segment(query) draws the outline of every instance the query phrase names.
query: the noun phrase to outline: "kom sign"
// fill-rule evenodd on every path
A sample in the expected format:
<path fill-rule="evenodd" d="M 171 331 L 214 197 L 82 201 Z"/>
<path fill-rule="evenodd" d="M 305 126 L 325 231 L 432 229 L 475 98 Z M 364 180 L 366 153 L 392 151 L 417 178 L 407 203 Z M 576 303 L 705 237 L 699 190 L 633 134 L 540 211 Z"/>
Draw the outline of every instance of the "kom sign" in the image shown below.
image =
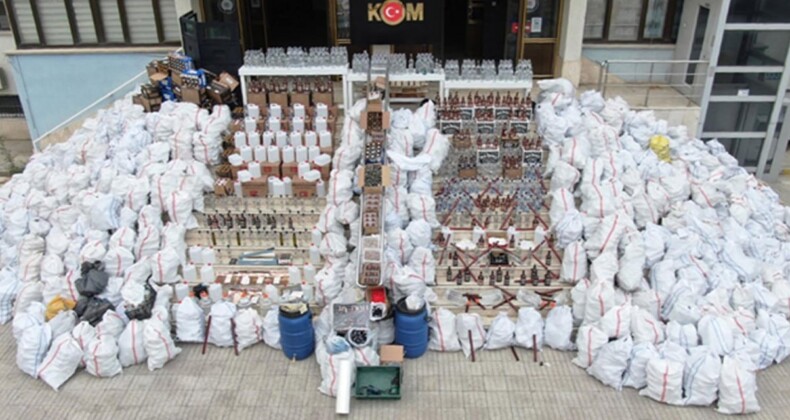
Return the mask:
<path fill-rule="evenodd" d="M 440 42 L 443 28 L 443 0 L 350 0 L 351 24 L 351 34 L 352 42 L 356 44 L 430 44 Z"/>

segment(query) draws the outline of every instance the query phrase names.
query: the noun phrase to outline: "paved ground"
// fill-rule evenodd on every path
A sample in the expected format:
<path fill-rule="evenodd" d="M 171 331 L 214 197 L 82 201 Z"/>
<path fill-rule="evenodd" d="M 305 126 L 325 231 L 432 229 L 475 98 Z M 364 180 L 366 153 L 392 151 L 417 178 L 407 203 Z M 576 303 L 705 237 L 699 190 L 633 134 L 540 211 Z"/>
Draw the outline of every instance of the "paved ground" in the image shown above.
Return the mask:
<path fill-rule="evenodd" d="M 16 368 L 15 347 L 10 325 L 0 327 L 0 418 L 33 420 L 109 418 L 114 420 L 171 419 L 325 419 L 334 417 L 334 400 L 317 392 L 320 379 L 319 367 L 313 358 L 300 362 L 289 362 L 282 354 L 261 344 L 244 351 L 236 358 L 230 349 L 210 348 L 206 356 L 202 356 L 198 345 L 184 345 L 182 353 L 162 370 L 150 372 L 142 365 L 126 369 L 119 377 L 98 380 L 81 370 L 56 393 L 41 381 L 33 380 Z M 475 420 L 520 418 L 555 419 L 586 419 L 724 418 L 711 408 L 669 407 L 638 396 L 630 389 L 620 392 L 604 386 L 570 363 L 573 354 L 547 350 L 545 358 L 549 365 L 541 367 L 532 362 L 530 353 L 520 349 L 521 361 L 517 363 L 509 351 L 482 352 L 476 364 L 466 360 L 461 353 L 445 354 L 433 353 L 405 363 L 403 398 L 399 401 L 352 401 L 352 419 L 382 418 Z M 790 362 L 760 373 L 758 379 L 761 413 L 750 418 L 786 420 L 790 404 Z"/>

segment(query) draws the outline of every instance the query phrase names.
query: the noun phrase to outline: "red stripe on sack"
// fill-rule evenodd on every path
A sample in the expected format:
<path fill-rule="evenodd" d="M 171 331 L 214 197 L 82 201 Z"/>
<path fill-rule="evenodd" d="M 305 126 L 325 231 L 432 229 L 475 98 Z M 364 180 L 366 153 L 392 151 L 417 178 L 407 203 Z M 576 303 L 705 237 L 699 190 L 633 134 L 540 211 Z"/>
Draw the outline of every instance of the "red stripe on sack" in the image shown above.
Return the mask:
<path fill-rule="evenodd" d="M 120 277 L 121 273 L 122 263 L 120 254 L 117 249 L 116 252 L 116 257 L 118 268 L 117 266 L 116 273 L 116 277 Z"/>
<path fill-rule="evenodd" d="M 434 133 L 431 139 L 431 141 L 429 147 L 425 149 L 426 154 L 427 153 L 430 153 L 435 142 L 436 135 L 438 134 L 438 131 L 434 131 Z"/>
<path fill-rule="evenodd" d="M 94 364 L 94 367 L 96 372 L 96 376 L 101 377 L 101 375 L 96 353 L 99 347 L 100 342 L 97 342 L 97 344 L 94 348 L 93 352 L 92 352 Z"/>
<path fill-rule="evenodd" d="M 573 263 L 573 280 L 577 279 L 578 259 L 579 251 L 580 247 L 576 245 L 575 249 Z"/>
<path fill-rule="evenodd" d="M 334 397 L 334 388 L 336 380 L 335 369 L 334 371 L 333 355 L 329 354 L 329 360 L 331 375 L 332 375 L 330 387 L 329 391 L 330 395 L 330 396 Z"/>
<path fill-rule="evenodd" d="M 157 263 L 160 280 L 160 282 L 164 282 L 163 269 L 161 259 L 161 252 L 157 254 Z"/>
<path fill-rule="evenodd" d="M 355 348 L 355 350 L 362 358 L 366 366 L 370 366 L 371 364 L 371 363 L 367 357 L 365 355 L 363 351 L 358 348 Z"/>
<path fill-rule="evenodd" d="M 615 337 L 618 338 L 620 334 L 621 316 L 622 307 L 621 307 L 617 309 L 616 314 L 617 324 L 615 333 Z"/>
<path fill-rule="evenodd" d="M 439 336 L 440 343 L 440 347 L 441 351 L 445 351 L 446 347 L 445 346 L 444 338 L 439 316 L 436 316 L 437 327 Z"/>
<path fill-rule="evenodd" d="M 74 289 L 74 285 L 72 281 L 72 277 L 74 272 L 72 269 L 67 275 L 66 277 L 66 281 L 68 286 L 70 295 L 73 301 L 76 302 L 78 299 L 77 295 Z"/>
<path fill-rule="evenodd" d="M 589 328 L 588 333 L 588 343 L 587 347 L 588 347 L 587 351 L 588 361 L 588 366 L 592 364 L 592 342 L 591 340 L 592 328 Z"/>
<path fill-rule="evenodd" d="M 615 215 L 615 219 L 611 229 L 606 238 L 599 251 L 599 253 L 603 253 L 618 223 L 619 217 L 619 215 Z"/>
<path fill-rule="evenodd" d="M 669 366 L 668 363 L 663 376 L 662 392 L 661 395 L 660 400 L 661 402 L 665 402 L 668 382 L 668 370 Z"/>
<path fill-rule="evenodd" d="M 165 346 L 166 352 L 167 352 L 168 360 L 172 359 L 172 357 L 170 349 L 166 339 L 162 336 L 161 332 L 157 330 L 157 334 L 160 339 Z"/>
<path fill-rule="evenodd" d="M 40 377 L 43 372 L 49 367 L 56 358 L 58 355 L 63 345 L 67 343 L 67 341 L 61 341 L 61 342 L 57 347 L 55 350 L 54 354 L 52 356 L 47 362 L 37 373 L 36 378 Z"/>
<path fill-rule="evenodd" d="M 645 323 L 646 321 L 652 327 L 654 334 L 654 340 L 653 344 L 658 344 L 659 340 L 659 336 L 658 331 L 656 327 L 654 322 L 648 319 L 645 319 Z"/>

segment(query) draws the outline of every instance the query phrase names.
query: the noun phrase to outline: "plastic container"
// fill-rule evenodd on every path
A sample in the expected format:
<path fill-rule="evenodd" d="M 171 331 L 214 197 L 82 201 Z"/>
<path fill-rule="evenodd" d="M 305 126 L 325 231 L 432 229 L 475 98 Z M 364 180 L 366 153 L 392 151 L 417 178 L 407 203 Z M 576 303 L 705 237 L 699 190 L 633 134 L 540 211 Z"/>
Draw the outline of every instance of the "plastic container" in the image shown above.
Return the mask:
<path fill-rule="evenodd" d="M 406 305 L 405 298 L 401 298 L 398 302 L 395 309 L 395 343 L 404 346 L 404 356 L 407 358 L 417 358 L 423 355 L 427 351 L 429 338 L 429 331 L 427 307 L 424 303 L 420 310 L 416 311 L 409 310 Z"/>
<path fill-rule="evenodd" d="M 280 341 L 283 352 L 288 359 L 297 360 L 302 360 L 311 356 L 315 349 L 315 339 L 312 321 L 312 314 L 307 305 L 301 304 L 297 305 L 284 305 L 280 307 L 278 316 L 280 332 Z"/>
<path fill-rule="evenodd" d="M 360 399 L 401 399 L 401 370 L 400 366 L 361 366 L 357 368 L 355 390 L 355 398 Z"/>

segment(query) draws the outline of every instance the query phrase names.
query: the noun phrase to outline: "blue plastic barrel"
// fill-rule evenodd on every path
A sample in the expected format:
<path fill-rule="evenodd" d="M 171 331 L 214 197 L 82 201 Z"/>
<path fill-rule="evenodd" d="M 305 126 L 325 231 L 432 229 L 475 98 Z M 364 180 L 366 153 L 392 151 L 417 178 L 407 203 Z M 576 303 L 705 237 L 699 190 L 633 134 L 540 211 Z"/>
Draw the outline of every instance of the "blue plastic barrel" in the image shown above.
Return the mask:
<path fill-rule="evenodd" d="M 312 321 L 312 314 L 308 308 L 304 311 L 281 307 L 278 314 L 280 334 L 280 341 L 283 352 L 288 359 L 302 360 L 309 357 L 314 352 L 315 346 L 315 339 Z"/>
<path fill-rule="evenodd" d="M 423 355 L 427 351 L 429 339 L 429 330 L 427 308 L 425 304 L 417 311 L 413 311 L 408 309 L 405 302 L 405 297 L 396 304 L 394 321 L 395 327 L 395 343 L 404 346 L 404 354 L 406 358 L 417 358 Z"/>

